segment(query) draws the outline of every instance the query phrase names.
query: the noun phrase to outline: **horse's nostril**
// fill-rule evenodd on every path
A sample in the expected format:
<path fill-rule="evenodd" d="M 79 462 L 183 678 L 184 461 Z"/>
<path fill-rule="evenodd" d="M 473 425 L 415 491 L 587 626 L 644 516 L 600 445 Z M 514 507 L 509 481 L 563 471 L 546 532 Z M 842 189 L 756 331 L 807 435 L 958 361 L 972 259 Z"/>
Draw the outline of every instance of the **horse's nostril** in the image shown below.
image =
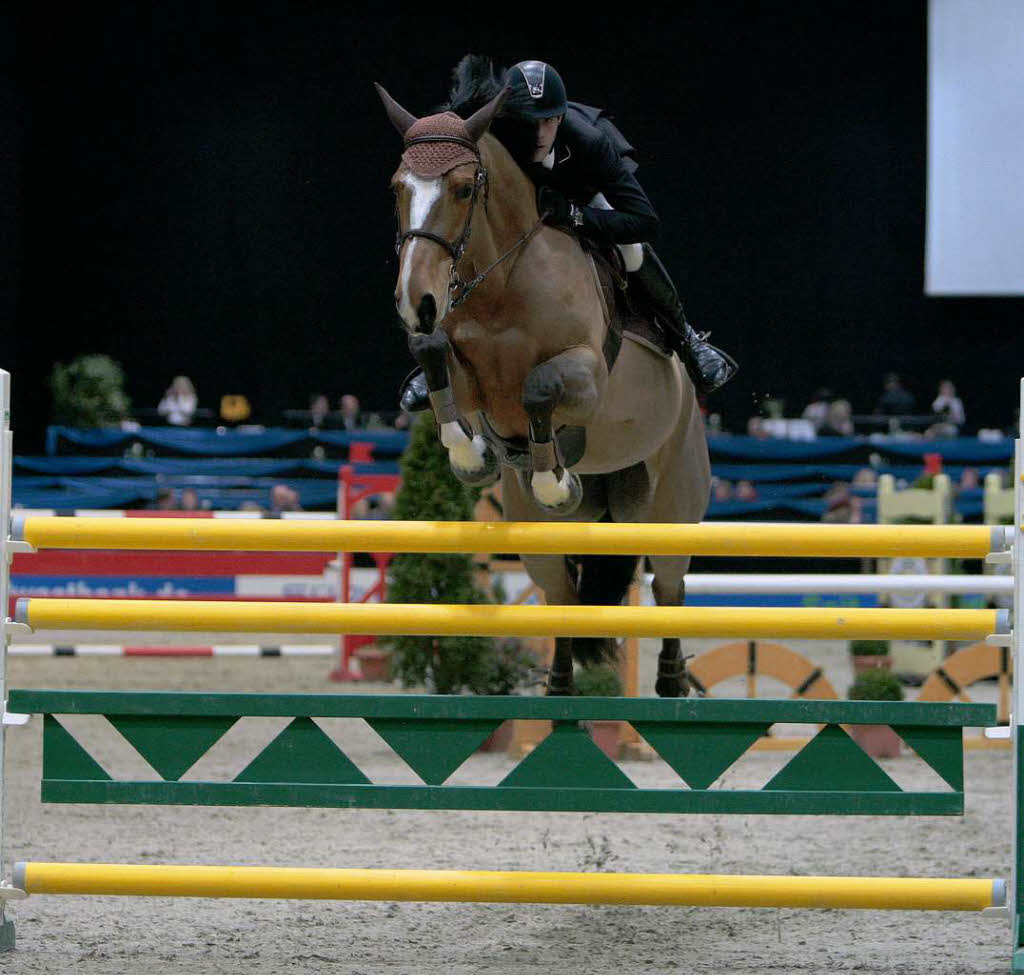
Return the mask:
<path fill-rule="evenodd" d="M 428 293 L 422 297 L 417 309 L 418 325 L 418 331 L 425 333 L 429 333 L 433 331 L 437 311 L 434 296 Z"/>

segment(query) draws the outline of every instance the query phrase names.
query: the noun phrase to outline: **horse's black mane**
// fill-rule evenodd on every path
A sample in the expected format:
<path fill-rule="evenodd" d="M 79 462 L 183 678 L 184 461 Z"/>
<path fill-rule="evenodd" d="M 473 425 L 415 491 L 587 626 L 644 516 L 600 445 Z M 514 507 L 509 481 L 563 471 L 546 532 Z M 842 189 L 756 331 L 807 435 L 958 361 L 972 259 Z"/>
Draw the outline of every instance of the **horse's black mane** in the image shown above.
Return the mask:
<path fill-rule="evenodd" d="M 484 106 L 500 92 L 504 86 L 505 69 L 496 69 L 492 59 L 484 55 L 468 54 L 461 59 L 452 72 L 452 83 L 448 100 L 441 110 L 451 110 L 465 119 Z M 506 99 L 500 115 L 514 114 L 521 106 L 517 104 L 517 98 L 529 104 L 529 95 L 523 90 L 511 93 Z"/>
<path fill-rule="evenodd" d="M 452 71 L 452 81 L 447 102 L 442 109 L 452 111 L 464 118 L 468 117 L 488 103 L 501 90 L 504 71 L 498 73 L 491 58 L 482 55 L 468 54 L 461 59 Z"/>

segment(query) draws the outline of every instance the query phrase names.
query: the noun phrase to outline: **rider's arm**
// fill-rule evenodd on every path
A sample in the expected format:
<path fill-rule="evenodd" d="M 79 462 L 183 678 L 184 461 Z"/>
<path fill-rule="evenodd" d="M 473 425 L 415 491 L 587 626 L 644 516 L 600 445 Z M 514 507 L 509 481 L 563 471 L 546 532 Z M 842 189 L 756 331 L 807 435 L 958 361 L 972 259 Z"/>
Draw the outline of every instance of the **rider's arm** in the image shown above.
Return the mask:
<path fill-rule="evenodd" d="M 606 138 L 602 137 L 589 144 L 586 163 L 594 184 L 598 186 L 612 208 L 608 210 L 589 206 L 582 207 L 584 234 L 604 246 L 653 241 L 659 232 L 660 221 L 646 194 L 632 173 L 626 168 L 616 150 Z"/>

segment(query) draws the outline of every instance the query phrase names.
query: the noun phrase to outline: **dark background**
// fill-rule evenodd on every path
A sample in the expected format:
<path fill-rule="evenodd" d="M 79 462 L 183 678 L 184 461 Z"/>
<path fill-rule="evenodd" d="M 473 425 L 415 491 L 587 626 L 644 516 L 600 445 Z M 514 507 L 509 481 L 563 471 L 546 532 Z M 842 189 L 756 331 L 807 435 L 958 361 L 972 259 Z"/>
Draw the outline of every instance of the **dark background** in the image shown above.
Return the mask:
<path fill-rule="evenodd" d="M 222 392 L 244 392 L 265 422 L 276 423 L 282 407 L 304 408 L 310 391 L 354 392 L 367 408 L 394 409 L 398 383 L 412 365 L 391 304 L 396 264 L 388 183 L 400 145 L 371 88 L 379 80 L 412 112 L 426 114 L 446 96 L 449 71 L 464 52 L 488 53 L 504 66 L 529 57 L 556 64 L 574 99 L 607 107 L 640 150 L 640 178 L 664 221 L 658 249 L 685 296 L 690 319 L 738 358 L 743 370 L 710 404 L 738 432 L 766 396 L 784 397 L 793 416 L 822 383 L 869 412 L 887 369 L 898 370 L 926 407 L 940 378 L 955 379 L 972 425 L 1009 426 L 1024 361 L 1024 299 L 926 299 L 922 291 L 926 160 L 926 4 L 921 3 L 690 4 L 660 22 L 641 6 L 596 13 L 564 28 L 537 7 L 445 5 L 429 18 L 398 16 L 393 6 L 289 3 L 258 5 L 115 3 L 43 8 L 0 7 L 0 316 L 0 364 L 14 375 L 14 422 L 19 453 L 38 452 L 49 413 L 47 379 L 53 364 L 87 352 L 107 352 L 123 364 L 134 404 L 154 407 L 175 373 L 193 377 L 203 406 L 216 407 Z"/>

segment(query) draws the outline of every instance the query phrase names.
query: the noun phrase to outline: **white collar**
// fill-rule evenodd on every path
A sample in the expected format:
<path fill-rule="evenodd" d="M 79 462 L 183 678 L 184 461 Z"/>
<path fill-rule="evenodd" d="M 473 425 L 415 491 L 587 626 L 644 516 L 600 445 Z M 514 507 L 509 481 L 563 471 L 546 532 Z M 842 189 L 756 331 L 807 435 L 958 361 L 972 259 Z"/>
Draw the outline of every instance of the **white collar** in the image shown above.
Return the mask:
<path fill-rule="evenodd" d="M 549 170 L 553 170 L 555 159 L 554 146 L 548 154 L 542 161 L 542 166 Z"/>

